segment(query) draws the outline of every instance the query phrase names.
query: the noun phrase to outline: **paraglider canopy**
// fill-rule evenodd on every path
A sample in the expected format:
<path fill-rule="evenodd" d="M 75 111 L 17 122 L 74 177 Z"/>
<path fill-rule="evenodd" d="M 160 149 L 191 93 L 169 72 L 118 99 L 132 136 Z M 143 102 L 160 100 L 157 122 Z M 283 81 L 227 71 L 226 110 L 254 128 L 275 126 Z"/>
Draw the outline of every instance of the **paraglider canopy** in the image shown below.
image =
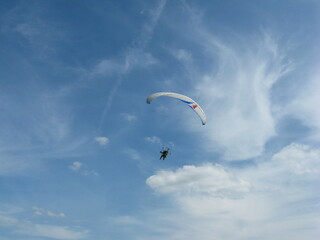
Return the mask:
<path fill-rule="evenodd" d="M 165 96 L 178 99 L 186 104 L 193 109 L 200 118 L 204 126 L 206 123 L 206 116 L 203 110 L 202 109 L 194 100 L 187 96 L 181 94 L 170 92 L 156 92 L 158 93 L 151 94 L 146 100 L 149 105 L 154 99 L 159 97 L 161 96 Z"/>

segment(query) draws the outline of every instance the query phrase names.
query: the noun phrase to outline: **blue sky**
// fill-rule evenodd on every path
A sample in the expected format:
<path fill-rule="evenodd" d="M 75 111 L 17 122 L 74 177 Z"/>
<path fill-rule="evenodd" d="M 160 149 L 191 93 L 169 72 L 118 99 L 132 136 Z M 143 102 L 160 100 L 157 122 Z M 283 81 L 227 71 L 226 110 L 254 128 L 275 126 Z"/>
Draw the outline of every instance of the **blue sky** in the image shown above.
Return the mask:
<path fill-rule="evenodd" d="M 146 1 L 77 1 L 71 0 L 23 1 L 3 0 L 0 9 L 0 219 L 0 240 L 91 239 L 179 240 L 192 239 L 203 240 L 226 239 L 238 240 L 317 239 L 320 233 L 320 197 L 319 193 L 320 173 L 320 82 L 319 77 L 320 3 L 312 0 L 278 1 L 187 1 Z M 162 97 L 148 105 L 145 100 L 149 94 L 161 91 L 176 92 L 190 96 L 200 104 L 207 116 L 207 124 L 203 127 L 197 116 L 181 102 Z M 159 161 L 159 152 L 162 146 L 169 146 L 173 152 L 165 161 Z"/>

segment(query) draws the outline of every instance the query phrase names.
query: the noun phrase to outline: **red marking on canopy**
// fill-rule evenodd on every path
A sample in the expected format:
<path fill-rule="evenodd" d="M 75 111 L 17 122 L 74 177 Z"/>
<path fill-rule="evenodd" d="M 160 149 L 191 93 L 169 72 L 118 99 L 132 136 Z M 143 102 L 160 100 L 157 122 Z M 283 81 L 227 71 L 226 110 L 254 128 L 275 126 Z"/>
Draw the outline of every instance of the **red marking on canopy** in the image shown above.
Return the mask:
<path fill-rule="evenodd" d="M 192 108 L 194 109 L 198 107 L 197 105 L 193 105 Z"/>

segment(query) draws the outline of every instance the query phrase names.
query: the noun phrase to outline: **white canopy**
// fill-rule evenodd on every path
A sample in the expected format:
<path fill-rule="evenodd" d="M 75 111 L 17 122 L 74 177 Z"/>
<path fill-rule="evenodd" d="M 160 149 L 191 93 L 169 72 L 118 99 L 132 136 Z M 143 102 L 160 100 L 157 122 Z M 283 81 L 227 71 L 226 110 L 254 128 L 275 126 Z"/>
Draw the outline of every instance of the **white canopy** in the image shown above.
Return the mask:
<path fill-rule="evenodd" d="M 161 96 L 165 96 L 174 98 L 178 99 L 183 102 L 189 105 L 197 114 L 200 118 L 204 126 L 206 123 L 206 116 L 204 112 L 200 106 L 192 99 L 184 95 L 176 93 L 170 92 L 156 92 L 158 93 L 151 94 L 147 99 L 147 103 L 149 104 L 156 98 Z"/>

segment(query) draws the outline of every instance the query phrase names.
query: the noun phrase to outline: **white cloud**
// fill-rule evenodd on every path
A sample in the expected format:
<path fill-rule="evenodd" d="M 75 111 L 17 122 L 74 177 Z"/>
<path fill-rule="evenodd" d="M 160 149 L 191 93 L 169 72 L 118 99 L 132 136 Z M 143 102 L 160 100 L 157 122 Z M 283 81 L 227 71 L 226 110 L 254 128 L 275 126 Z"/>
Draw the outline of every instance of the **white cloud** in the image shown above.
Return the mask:
<path fill-rule="evenodd" d="M 276 121 L 272 112 L 273 104 L 270 97 L 273 85 L 280 81 L 283 76 L 292 70 L 292 63 L 287 57 L 287 46 L 283 46 L 271 33 L 262 31 L 259 36 L 243 38 L 234 34 L 230 36 L 231 40 L 219 39 L 216 35 L 205 28 L 206 24 L 202 22 L 201 18 L 193 8 L 188 7 L 191 21 L 187 23 L 189 28 L 182 31 L 190 41 L 197 45 L 197 50 L 206 53 L 201 57 L 207 61 L 203 67 L 203 61 L 199 62 L 192 58 L 193 51 L 179 50 L 171 50 L 176 58 L 185 66 L 187 76 L 194 86 L 191 94 L 203 108 L 207 116 L 208 121 L 206 126 L 201 129 L 193 126 L 198 126 L 198 119 L 194 118 L 183 122 L 189 125 L 188 130 L 202 132 L 205 140 L 203 145 L 205 150 L 217 151 L 221 153 L 225 160 L 242 160 L 259 156 L 264 150 L 265 143 L 272 137 L 276 135 Z"/>
<path fill-rule="evenodd" d="M 47 210 L 46 210 L 35 206 L 31 208 L 34 210 L 34 214 L 37 215 L 42 216 L 46 216 L 58 218 L 63 218 L 67 216 L 63 213 L 57 213 Z"/>
<path fill-rule="evenodd" d="M 281 109 L 283 114 L 288 114 L 297 118 L 303 122 L 304 124 L 312 129 L 311 138 L 317 141 L 320 139 L 320 109 L 318 105 L 320 101 L 320 93 L 319 95 L 320 87 L 320 83 L 319 78 L 320 80 L 319 63 L 311 69 L 312 74 L 306 74 L 305 79 L 301 85 L 299 89 L 295 89 L 295 92 L 291 94 L 295 98 L 288 104 L 284 104 L 283 108 Z"/>
<path fill-rule="evenodd" d="M 147 183 L 152 189 L 163 197 L 171 197 L 171 204 L 155 212 L 151 217 L 154 223 L 148 226 L 155 232 L 161 232 L 163 235 L 151 239 L 167 239 L 171 240 L 194 239 L 210 240 L 215 239 L 231 239 L 238 240 L 251 239 L 274 240 L 289 239 L 298 240 L 303 238 L 316 239 L 319 234 L 320 215 L 319 206 L 320 195 L 318 189 L 320 182 L 319 171 L 319 149 L 315 149 L 309 146 L 293 143 L 278 152 L 268 161 L 240 168 L 228 168 L 209 164 L 200 166 L 185 166 L 174 171 L 161 171 L 147 179 Z"/>
<path fill-rule="evenodd" d="M 5 228 L 5 233 L 14 233 L 15 237 L 16 235 L 24 237 L 28 236 L 35 237 L 43 237 L 53 239 L 63 239 L 65 240 L 80 239 L 84 238 L 88 236 L 89 231 L 78 227 L 60 226 L 56 225 L 42 224 L 38 224 L 33 222 L 29 219 L 16 218 L 11 216 L 1 215 L 0 213 L 0 227 Z M 35 207 L 33 208 L 37 211 L 40 211 L 48 216 L 55 213 Z"/>
<path fill-rule="evenodd" d="M 80 162 L 76 161 L 72 163 L 73 164 L 69 166 L 70 169 L 77 172 L 78 171 L 79 171 L 83 164 Z"/>
<path fill-rule="evenodd" d="M 247 46 L 241 50 L 226 46 L 217 49 L 220 55 L 220 68 L 217 73 L 204 76 L 198 87 L 203 96 L 204 108 L 211 122 L 207 127 L 206 134 L 212 145 L 217 145 L 223 153 L 226 160 L 240 160 L 254 157 L 260 155 L 264 150 L 264 145 L 270 138 L 276 134 L 275 129 L 275 120 L 271 111 L 270 91 L 274 83 L 278 81 L 288 69 L 281 53 L 278 48 L 277 43 L 271 41 L 269 35 L 264 39 L 258 39 L 259 44 Z"/>
<path fill-rule="evenodd" d="M 99 175 L 96 171 L 92 170 L 88 170 L 87 167 L 84 166 L 83 163 L 76 161 L 72 163 L 73 164 L 69 166 L 70 169 L 74 171 L 79 173 L 84 176 L 99 176 Z"/>
<path fill-rule="evenodd" d="M 158 192 L 164 194 L 172 193 L 176 194 L 192 196 L 201 195 L 207 195 L 212 197 L 225 198 L 223 197 L 237 198 L 250 191 L 250 184 L 243 180 L 236 178 L 232 173 L 228 172 L 220 166 L 208 164 L 201 166 L 185 166 L 175 171 L 161 171 L 147 179 L 147 184 L 152 188 Z"/>
<path fill-rule="evenodd" d="M 100 146 L 104 146 L 108 144 L 109 143 L 109 139 L 106 137 L 96 137 L 95 140 Z"/>
<path fill-rule="evenodd" d="M 94 67 L 94 68 L 91 74 L 92 74 L 92 77 L 96 75 L 108 75 L 121 73 L 123 70 L 123 66 L 119 63 L 117 61 L 106 59 L 102 60 Z"/>
<path fill-rule="evenodd" d="M 320 149 L 313 149 L 307 145 L 293 143 L 283 149 L 272 157 L 272 161 L 277 165 L 284 166 L 289 170 L 295 174 L 302 175 L 310 174 L 315 175 L 320 177 Z"/>
<path fill-rule="evenodd" d="M 153 136 L 149 137 L 145 137 L 145 140 L 148 142 L 155 144 L 161 144 L 161 142 L 162 142 L 160 138 L 156 136 Z"/>
<path fill-rule="evenodd" d="M 21 224 L 18 231 L 20 234 L 23 234 L 36 237 L 43 237 L 55 239 L 63 239 L 67 240 L 72 239 L 81 239 L 87 237 L 88 233 L 88 231 L 84 230 L 71 229 L 70 227 L 64 226 L 47 225 L 43 224 L 38 224 L 24 223 L 26 224 Z"/>
<path fill-rule="evenodd" d="M 147 23 L 143 25 L 140 35 L 136 41 L 136 49 L 145 49 L 153 35 L 154 30 L 157 25 L 159 20 L 166 5 L 167 0 L 160 0 L 155 8 L 150 10 L 149 13 L 150 18 L 148 22 Z"/>

